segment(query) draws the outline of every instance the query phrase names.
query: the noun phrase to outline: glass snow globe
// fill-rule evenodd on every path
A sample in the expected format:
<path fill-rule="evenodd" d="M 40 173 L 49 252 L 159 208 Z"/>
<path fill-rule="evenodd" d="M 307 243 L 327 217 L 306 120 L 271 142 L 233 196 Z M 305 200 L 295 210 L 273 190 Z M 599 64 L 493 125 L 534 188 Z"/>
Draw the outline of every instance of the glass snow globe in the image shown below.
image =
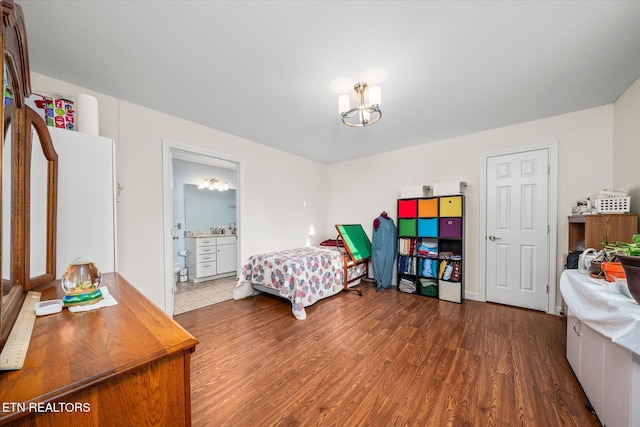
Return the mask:
<path fill-rule="evenodd" d="M 70 305 L 90 303 L 101 299 L 102 295 L 99 289 L 101 282 L 101 274 L 95 263 L 91 260 L 80 256 L 67 266 L 61 282 L 65 295 L 63 300 L 66 305 Z"/>

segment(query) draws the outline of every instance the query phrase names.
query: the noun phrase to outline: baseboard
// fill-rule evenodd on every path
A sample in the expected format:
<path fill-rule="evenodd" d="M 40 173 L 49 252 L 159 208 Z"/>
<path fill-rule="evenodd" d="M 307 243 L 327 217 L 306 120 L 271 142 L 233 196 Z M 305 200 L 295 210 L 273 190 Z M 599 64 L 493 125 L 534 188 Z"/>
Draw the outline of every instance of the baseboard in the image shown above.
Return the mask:
<path fill-rule="evenodd" d="M 485 300 L 479 293 L 475 292 L 471 292 L 465 291 L 465 299 L 473 300 L 476 301 L 485 302 Z"/>

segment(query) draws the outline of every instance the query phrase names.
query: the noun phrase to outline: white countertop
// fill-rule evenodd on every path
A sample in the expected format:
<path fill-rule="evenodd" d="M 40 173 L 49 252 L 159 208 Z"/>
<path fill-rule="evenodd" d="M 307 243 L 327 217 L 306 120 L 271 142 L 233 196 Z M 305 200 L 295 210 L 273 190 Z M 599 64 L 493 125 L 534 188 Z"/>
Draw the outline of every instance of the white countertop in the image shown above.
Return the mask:
<path fill-rule="evenodd" d="M 234 237 L 237 235 L 234 233 L 217 233 L 203 232 L 201 233 L 194 233 L 186 234 L 185 237 L 188 238 L 203 238 L 222 237 Z"/>
<path fill-rule="evenodd" d="M 635 353 L 640 355 L 640 306 L 632 299 L 620 293 L 614 283 L 606 282 L 602 279 L 595 279 L 585 274 L 581 274 L 576 270 L 565 270 L 562 274 L 560 280 L 560 287 L 562 295 L 570 313 L 601 334 L 609 338 L 615 343 Z"/>

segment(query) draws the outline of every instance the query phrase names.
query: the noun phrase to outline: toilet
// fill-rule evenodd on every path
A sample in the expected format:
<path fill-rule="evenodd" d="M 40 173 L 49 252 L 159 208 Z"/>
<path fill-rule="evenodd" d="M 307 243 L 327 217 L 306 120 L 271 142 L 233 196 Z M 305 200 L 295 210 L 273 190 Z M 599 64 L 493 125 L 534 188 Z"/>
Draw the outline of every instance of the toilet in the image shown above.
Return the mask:
<path fill-rule="evenodd" d="M 181 264 L 179 263 L 174 263 L 174 269 L 173 267 L 174 277 L 174 289 L 176 288 L 176 284 L 178 280 L 178 276 L 181 269 Z"/>

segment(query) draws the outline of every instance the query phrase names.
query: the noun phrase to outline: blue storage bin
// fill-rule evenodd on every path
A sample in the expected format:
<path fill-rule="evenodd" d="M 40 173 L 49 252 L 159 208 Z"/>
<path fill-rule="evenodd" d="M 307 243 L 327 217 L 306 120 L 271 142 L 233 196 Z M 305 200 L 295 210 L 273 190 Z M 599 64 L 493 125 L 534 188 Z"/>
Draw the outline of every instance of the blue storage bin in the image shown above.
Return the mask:
<path fill-rule="evenodd" d="M 438 237 L 438 218 L 431 218 L 429 219 L 419 219 L 417 224 L 418 228 L 418 236 L 423 237 Z"/>

